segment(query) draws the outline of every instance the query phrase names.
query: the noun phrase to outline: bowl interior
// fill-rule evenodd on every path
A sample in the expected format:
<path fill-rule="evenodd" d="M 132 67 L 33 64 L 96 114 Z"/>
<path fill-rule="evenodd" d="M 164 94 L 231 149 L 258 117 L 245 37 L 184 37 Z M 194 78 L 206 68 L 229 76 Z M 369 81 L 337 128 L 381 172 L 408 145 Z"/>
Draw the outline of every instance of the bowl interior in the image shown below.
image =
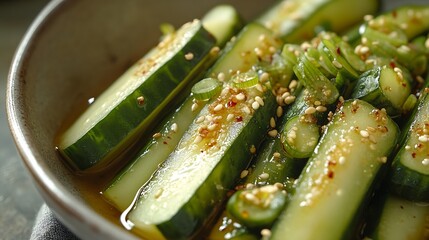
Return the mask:
<path fill-rule="evenodd" d="M 114 238 L 118 239 L 133 238 L 119 224 L 117 213 L 110 211 L 111 207 L 100 200 L 99 188 L 107 176 L 99 176 L 91 180 L 95 185 L 83 184 L 88 179 L 72 174 L 55 150 L 55 136 L 66 125 L 74 119 L 88 104 L 88 99 L 96 96 L 123 72 L 127 68 L 157 42 L 160 35 L 159 24 L 168 22 L 178 26 L 187 21 L 200 17 L 213 6 L 224 1 L 155 1 L 148 5 L 146 1 L 134 0 L 118 1 L 110 0 L 74 1 L 58 0 L 51 2 L 40 14 L 28 31 L 17 52 L 10 73 L 7 94 L 7 107 L 10 126 L 19 151 L 42 196 L 50 207 L 67 226 L 80 237 L 94 239 Z M 251 0 L 243 1 L 236 0 L 227 2 L 236 6 L 245 19 L 250 19 L 274 1 L 263 1 Z"/>

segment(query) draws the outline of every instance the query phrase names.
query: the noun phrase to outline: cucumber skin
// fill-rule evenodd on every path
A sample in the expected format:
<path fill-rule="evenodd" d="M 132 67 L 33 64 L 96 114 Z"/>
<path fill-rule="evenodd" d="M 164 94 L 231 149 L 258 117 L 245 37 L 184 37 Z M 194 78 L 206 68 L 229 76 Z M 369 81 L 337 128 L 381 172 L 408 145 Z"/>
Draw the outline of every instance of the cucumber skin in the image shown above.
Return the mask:
<path fill-rule="evenodd" d="M 163 233 L 166 238 L 184 238 L 189 237 L 207 221 L 211 221 L 212 219 L 220 209 L 217 209 L 225 200 L 227 192 L 231 190 L 237 183 L 240 174 L 249 164 L 251 157 L 250 149 L 251 145 L 259 145 L 268 130 L 268 124 L 271 117 L 275 112 L 277 105 L 274 95 L 269 90 L 266 95 L 265 106 L 257 110 L 245 127 L 234 141 L 234 142 L 226 151 L 219 163 L 204 182 L 196 191 L 193 196 L 178 212 L 170 221 L 157 225 L 158 229 Z"/>
<path fill-rule="evenodd" d="M 160 106 L 163 108 L 169 103 L 162 103 L 165 99 L 170 100 L 182 89 L 189 79 L 193 78 L 197 73 L 198 65 L 201 65 L 209 55 L 211 49 L 215 44 L 215 40 L 212 35 L 201 27 L 199 31 L 181 51 L 168 61 L 169 67 L 162 67 L 155 72 L 145 82 L 150 85 L 155 87 L 157 91 L 152 88 L 138 88 L 128 96 L 111 112 L 94 127 L 80 139 L 70 146 L 64 149 L 60 149 L 61 153 L 76 170 L 85 171 L 89 171 L 93 168 L 102 168 L 109 164 L 125 150 L 123 146 L 131 143 L 139 137 L 146 130 L 147 120 L 154 121 L 157 117 L 161 115 L 162 110 L 158 110 L 154 116 L 150 114 Z M 138 105 L 136 99 L 140 96 L 145 96 L 145 104 L 143 108 Z M 191 52 L 195 55 L 192 59 L 183 61 L 186 54 Z M 162 79 L 162 87 L 158 87 L 160 83 L 160 79 Z M 184 64 L 176 64 L 181 62 Z"/>

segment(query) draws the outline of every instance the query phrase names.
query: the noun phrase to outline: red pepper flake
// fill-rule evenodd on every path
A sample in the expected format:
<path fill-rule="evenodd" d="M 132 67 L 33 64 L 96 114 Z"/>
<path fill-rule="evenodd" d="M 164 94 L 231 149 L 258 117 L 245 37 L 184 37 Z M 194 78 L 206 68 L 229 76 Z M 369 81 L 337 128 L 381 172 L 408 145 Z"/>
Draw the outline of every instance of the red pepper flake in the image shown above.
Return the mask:
<path fill-rule="evenodd" d="M 163 144 L 166 144 L 164 145 L 169 144 L 165 141 L 163 141 Z"/>
<path fill-rule="evenodd" d="M 393 10 L 392 13 L 393 18 L 396 18 L 397 16 L 397 11 L 395 10 Z"/>
<path fill-rule="evenodd" d="M 341 51 L 340 47 L 337 47 L 336 49 L 336 53 L 339 55 L 341 55 Z"/>
<path fill-rule="evenodd" d="M 242 122 L 243 121 L 243 117 L 241 116 L 239 116 L 235 118 L 236 122 Z"/>
<path fill-rule="evenodd" d="M 414 152 L 411 154 L 414 159 L 416 156 L 416 152 Z"/>
<path fill-rule="evenodd" d="M 395 62 L 391 61 L 389 64 L 392 69 L 396 68 L 396 66 Z"/>
<path fill-rule="evenodd" d="M 230 100 L 227 104 L 228 107 L 232 107 L 236 106 L 237 103 L 231 100 L 231 102 Z"/>
<path fill-rule="evenodd" d="M 332 179 L 334 176 L 334 172 L 331 170 L 329 170 L 327 175 L 328 177 L 328 178 Z"/>

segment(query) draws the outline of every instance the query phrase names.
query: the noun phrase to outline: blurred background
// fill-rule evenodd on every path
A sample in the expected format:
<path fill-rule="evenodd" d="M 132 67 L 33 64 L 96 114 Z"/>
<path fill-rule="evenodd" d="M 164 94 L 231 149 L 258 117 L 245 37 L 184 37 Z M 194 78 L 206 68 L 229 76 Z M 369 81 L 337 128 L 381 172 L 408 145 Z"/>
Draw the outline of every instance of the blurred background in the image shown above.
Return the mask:
<path fill-rule="evenodd" d="M 34 220 L 39 209 L 43 202 L 36 190 L 28 175 L 27 171 L 23 165 L 13 142 L 7 121 L 5 102 L 5 92 L 9 68 L 15 51 L 21 39 L 33 20 L 41 10 L 49 1 L 47 0 L 0 0 L 0 88 L 1 92 L 0 103 L 0 240 L 17 239 L 29 239 Z"/>

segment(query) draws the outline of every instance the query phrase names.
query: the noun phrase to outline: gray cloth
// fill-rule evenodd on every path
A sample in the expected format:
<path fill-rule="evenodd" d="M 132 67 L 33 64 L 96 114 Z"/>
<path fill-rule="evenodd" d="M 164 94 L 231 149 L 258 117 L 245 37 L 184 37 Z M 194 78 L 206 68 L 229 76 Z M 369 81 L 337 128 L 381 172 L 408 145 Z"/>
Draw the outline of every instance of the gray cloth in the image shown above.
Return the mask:
<path fill-rule="evenodd" d="M 35 223 L 33 227 L 32 233 L 29 240 L 56 240 L 60 239 L 71 240 L 76 240 L 80 239 L 72 233 L 56 218 L 52 212 L 47 206 L 46 204 L 43 204 L 38 213 L 36 217 Z"/>

